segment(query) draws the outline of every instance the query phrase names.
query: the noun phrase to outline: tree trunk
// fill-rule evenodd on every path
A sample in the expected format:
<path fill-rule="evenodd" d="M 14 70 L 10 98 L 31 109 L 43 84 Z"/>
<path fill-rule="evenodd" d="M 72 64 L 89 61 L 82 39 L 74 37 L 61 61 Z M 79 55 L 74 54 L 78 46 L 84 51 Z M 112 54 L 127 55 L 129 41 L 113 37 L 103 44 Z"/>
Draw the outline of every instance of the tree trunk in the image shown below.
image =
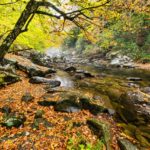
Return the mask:
<path fill-rule="evenodd" d="M 10 32 L 6 38 L 5 38 L 0 47 L 0 61 L 2 61 L 5 55 L 8 51 L 10 47 L 19 34 L 26 31 L 27 29 L 27 27 L 29 23 L 29 21 L 31 21 L 33 17 L 31 17 L 38 8 L 38 6 L 34 0 L 30 0 L 26 6 L 25 10 L 22 13 L 20 17 L 15 25 L 14 29 Z"/>

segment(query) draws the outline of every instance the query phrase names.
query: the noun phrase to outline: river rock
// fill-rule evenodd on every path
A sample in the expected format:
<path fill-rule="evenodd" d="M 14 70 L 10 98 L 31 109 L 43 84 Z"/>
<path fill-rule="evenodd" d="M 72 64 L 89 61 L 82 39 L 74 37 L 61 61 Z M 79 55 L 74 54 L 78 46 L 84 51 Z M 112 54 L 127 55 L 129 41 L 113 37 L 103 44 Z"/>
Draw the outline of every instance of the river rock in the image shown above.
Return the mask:
<path fill-rule="evenodd" d="M 121 150 L 139 150 L 136 146 L 132 144 L 129 140 L 125 139 L 118 139 L 118 143 Z"/>
<path fill-rule="evenodd" d="M 75 72 L 76 70 L 76 68 L 72 66 L 68 67 L 64 69 L 66 72 Z"/>
<path fill-rule="evenodd" d="M 64 100 L 58 101 L 54 107 L 55 112 L 56 111 L 65 112 L 71 113 L 75 112 L 79 112 L 81 109 L 81 105 L 80 107 L 79 103 L 74 100 L 70 99 L 68 99 Z"/>
<path fill-rule="evenodd" d="M 18 81 L 20 81 L 20 77 L 18 75 L 8 72 L 4 71 L 0 71 L 0 86 L 6 85 L 9 84 L 14 83 Z"/>
<path fill-rule="evenodd" d="M 52 67 L 52 62 L 51 64 L 52 60 L 49 56 L 44 53 L 39 53 L 41 52 L 34 51 L 34 52 L 30 54 L 30 57 L 33 63 L 34 61 L 34 63 L 42 66 L 51 67 Z"/>
<path fill-rule="evenodd" d="M 134 122 L 136 124 L 145 124 L 149 122 L 150 122 L 150 107 L 149 103 L 150 101 L 150 97 L 139 91 L 135 92 L 127 92 L 121 95 L 120 99 L 119 100 L 120 109 L 118 110 L 121 117 L 124 121 L 130 122 Z"/>
<path fill-rule="evenodd" d="M 132 68 L 134 68 L 135 67 L 132 59 L 127 56 L 123 56 L 119 54 L 118 54 L 113 58 L 111 60 L 110 65 L 116 67 Z"/>
<path fill-rule="evenodd" d="M 16 64 L 19 69 L 25 72 L 30 76 L 28 77 L 37 76 L 45 76 L 46 74 L 55 73 L 56 71 L 52 68 L 50 68 L 34 64 L 31 60 L 28 59 L 21 56 L 14 55 L 10 54 L 12 55 L 10 57 L 8 53 L 6 56 L 6 59 L 10 60 L 15 59 L 17 62 L 17 64 Z"/>
<path fill-rule="evenodd" d="M 31 102 L 34 98 L 31 94 L 27 92 L 28 93 L 26 93 L 23 95 L 21 100 L 25 102 Z"/>
<path fill-rule="evenodd" d="M 150 95 L 150 87 L 145 87 L 141 88 L 141 91 L 145 93 Z"/>
<path fill-rule="evenodd" d="M 45 83 L 50 85 L 50 87 L 55 87 L 60 86 L 61 82 L 56 80 L 48 79 L 43 77 L 35 76 L 31 78 L 30 78 L 29 82 L 32 83 L 37 84 L 41 83 Z"/>
<path fill-rule="evenodd" d="M 142 79 L 138 77 L 128 77 L 127 80 L 132 81 L 142 81 Z"/>

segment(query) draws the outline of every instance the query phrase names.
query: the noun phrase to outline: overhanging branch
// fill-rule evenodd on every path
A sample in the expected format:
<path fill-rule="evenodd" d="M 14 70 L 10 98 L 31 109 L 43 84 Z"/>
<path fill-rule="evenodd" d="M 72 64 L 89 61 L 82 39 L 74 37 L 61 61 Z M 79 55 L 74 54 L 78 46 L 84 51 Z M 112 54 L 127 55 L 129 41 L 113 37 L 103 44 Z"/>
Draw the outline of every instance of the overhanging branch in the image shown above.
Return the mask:
<path fill-rule="evenodd" d="M 61 16 L 58 16 L 47 12 L 41 11 L 37 11 L 34 13 L 39 14 L 46 15 L 52 17 L 56 17 L 54 18 L 60 19 Z"/>

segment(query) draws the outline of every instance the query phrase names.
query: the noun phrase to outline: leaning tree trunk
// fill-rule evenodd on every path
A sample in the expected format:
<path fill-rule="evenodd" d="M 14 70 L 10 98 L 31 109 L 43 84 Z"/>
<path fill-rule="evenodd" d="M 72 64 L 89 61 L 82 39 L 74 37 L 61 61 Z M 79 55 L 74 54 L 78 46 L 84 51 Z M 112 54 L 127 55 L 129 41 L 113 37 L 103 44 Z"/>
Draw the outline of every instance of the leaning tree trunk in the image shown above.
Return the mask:
<path fill-rule="evenodd" d="M 34 0 L 30 0 L 26 6 L 25 10 L 22 13 L 20 17 L 16 23 L 14 28 L 8 35 L 4 40 L 1 45 L 0 48 L 0 61 L 2 61 L 5 55 L 8 51 L 10 47 L 19 34 L 26 31 L 30 21 L 32 20 L 34 13 L 38 8 L 38 4 L 37 6 Z"/>

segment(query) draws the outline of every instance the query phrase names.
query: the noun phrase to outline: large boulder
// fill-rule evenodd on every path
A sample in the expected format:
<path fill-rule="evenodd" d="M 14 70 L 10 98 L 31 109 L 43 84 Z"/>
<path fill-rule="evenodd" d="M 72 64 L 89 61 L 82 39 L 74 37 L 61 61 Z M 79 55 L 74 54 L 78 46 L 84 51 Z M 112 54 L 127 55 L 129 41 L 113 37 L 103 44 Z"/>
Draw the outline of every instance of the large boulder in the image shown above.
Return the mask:
<path fill-rule="evenodd" d="M 150 95 L 144 93 L 140 91 L 133 92 L 129 91 L 131 92 L 127 92 L 123 94 L 122 94 L 119 100 L 120 109 L 119 107 L 118 112 L 123 120 L 127 122 L 134 122 L 136 124 L 145 124 L 150 122 Z"/>
<path fill-rule="evenodd" d="M 27 73 L 30 77 L 35 76 L 44 76 L 51 73 L 55 73 L 56 71 L 52 68 L 45 67 L 41 66 L 35 64 L 30 60 L 21 56 L 7 54 L 6 56 L 6 60 L 7 59 L 11 61 L 12 60 L 16 60 L 17 62 L 17 64 L 16 64 L 19 69 Z"/>

